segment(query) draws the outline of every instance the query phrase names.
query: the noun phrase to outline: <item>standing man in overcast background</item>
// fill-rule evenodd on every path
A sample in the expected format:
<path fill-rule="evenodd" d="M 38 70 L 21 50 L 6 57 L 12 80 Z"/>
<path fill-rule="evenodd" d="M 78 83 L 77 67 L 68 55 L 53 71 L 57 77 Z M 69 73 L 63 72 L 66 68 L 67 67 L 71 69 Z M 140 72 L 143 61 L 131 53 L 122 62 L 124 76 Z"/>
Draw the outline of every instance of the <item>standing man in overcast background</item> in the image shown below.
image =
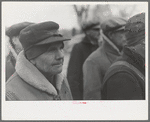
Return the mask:
<path fill-rule="evenodd" d="M 57 23 L 50 21 L 47 22 L 40 23 L 36 24 L 33 24 L 27 27 L 20 32 L 19 39 L 23 47 L 23 51 L 20 52 L 17 58 L 17 64 L 15 68 L 16 72 L 11 76 L 7 82 L 6 87 L 6 100 L 14 101 L 19 100 L 17 101 L 42 100 L 70 100 L 72 99 L 72 95 L 69 87 L 67 79 L 61 74 L 64 59 L 64 55 L 63 51 L 64 45 L 63 41 L 71 40 L 65 38 L 60 34 L 59 33 L 58 28 L 59 30 L 59 26 Z"/>
<path fill-rule="evenodd" d="M 69 61 L 67 77 L 68 81 L 69 82 L 73 97 L 74 100 L 82 100 L 83 98 L 83 74 L 82 67 L 84 62 L 89 55 L 98 48 L 98 41 L 100 33 L 100 26 L 99 22 L 89 22 L 89 23 L 84 25 L 83 28 L 83 30 L 85 34 L 85 36 L 81 42 L 75 45 L 74 46 L 71 53 L 70 61 Z"/>
<path fill-rule="evenodd" d="M 6 82 L 8 79 L 15 71 L 16 58 L 19 53 L 22 49 L 22 45 L 20 44 L 19 37 L 20 31 L 31 24 L 32 24 L 34 23 L 27 22 L 23 22 L 21 23 L 15 24 L 10 27 L 6 30 L 6 34 L 9 38 L 8 44 L 11 44 L 7 47 L 11 47 L 9 49 L 9 53 L 6 58 Z"/>
<path fill-rule="evenodd" d="M 128 21 L 128 22 L 125 27 L 126 33 L 127 44 L 125 47 L 123 51 L 123 55 L 118 58 L 110 67 L 105 75 L 103 83 L 102 98 L 105 100 L 141 100 L 145 99 L 145 13 L 141 13 L 131 17 Z"/>
<path fill-rule="evenodd" d="M 84 82 L 84 100 L 100 100 L 101 98 L 101 91 L 103 78 L 105 74 L 105 73 L 109 67 L 116 58 L 121 55 L 121 53 L 122 49 L 125 44 L 125 38 L 124 25 L 126 24 L 126 20 L 116 17 L 110 17 L 112 18 L 108 19 L 101 24 L 101 30 L 102 28 L 101 35 L 103 39 L 103 44 L 87 58 L 83 66 Z"/>

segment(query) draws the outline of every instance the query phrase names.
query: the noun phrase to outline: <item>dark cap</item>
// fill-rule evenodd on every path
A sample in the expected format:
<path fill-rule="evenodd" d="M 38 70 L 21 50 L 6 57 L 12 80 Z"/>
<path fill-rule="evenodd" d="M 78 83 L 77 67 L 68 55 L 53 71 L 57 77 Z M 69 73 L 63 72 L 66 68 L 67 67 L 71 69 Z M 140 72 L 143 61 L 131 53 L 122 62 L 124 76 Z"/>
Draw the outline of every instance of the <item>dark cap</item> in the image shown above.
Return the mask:
<path fill-rule="evenodd" d="M 143 39 L 145 42 L 145 13 L 139 13 L 141 14 L 137 14 L 130 18 L 127 23 L 125 27 L 126 32 L 127 30 L 126 36 L 127 40 L 127 44 L 128 46 L 132 46 L 137 44 L 139 43 L 143 43 Z"/>
<path fill-rule="evenodd" d="M 19 36 L 21 30 L 30 25 L 34 23 L 28 22 L 23 22 L 21 23 L 15 24 L 8 28 L 7 27 L 6 34 L 6 35 L 10 37 Z"/>
<path fill-rule="evenodd" d="M 92 29 L 100 29 L 100 23 L 96 21 L 91 21 L 87 22 L 84 22 L 82 25 L 83 32 L 84 31 Z"/>
<path fill-rule="evenodd" d="M 26 55 L 28 59 L 30 59 L 34 58 L 38 56 L 46 51 L 44 47 L 43 49 L 43 46 L 44 44 L 46 48 L 47 46 L 45 45 L 52 44 L 50 43 L 61 41 L 59 42 L 70 40 L 65 38 L 58 32 L 59 26 L 57 23 L 50 21 L 46 21 L 48 22 L 36 23 L 38 24 L 33 24 L 27 27 L 20 32 L 20 36 L 19 39 L 24 49 Z M 31 56 L 33 49 L 35 50 L 34 55 Z M 41 47 L 42 45 L 42 49 Z M 36 52 L 38 53 L 35 53 Z"/>
<path fill-rule="evenodd" d="M 145 29 L 145 13 L 139 13 L 141 14 L 137 14 L 130 18 L 127 23 L 125 27 L 125 31 L 126 30 L 133 32 L 137 32 L 141 31 Z"/>
<path fill-rule="evenodd" d="M 117 17 L 112 17 L 108 19 L 101 24 L 101 29 L 102 27 L 103 33 L 107 34 L 105 33 L 110 32 L 111 32 L 115 31 L 124 30 L 124 27 L 127 21 L 125 19 Z"/>

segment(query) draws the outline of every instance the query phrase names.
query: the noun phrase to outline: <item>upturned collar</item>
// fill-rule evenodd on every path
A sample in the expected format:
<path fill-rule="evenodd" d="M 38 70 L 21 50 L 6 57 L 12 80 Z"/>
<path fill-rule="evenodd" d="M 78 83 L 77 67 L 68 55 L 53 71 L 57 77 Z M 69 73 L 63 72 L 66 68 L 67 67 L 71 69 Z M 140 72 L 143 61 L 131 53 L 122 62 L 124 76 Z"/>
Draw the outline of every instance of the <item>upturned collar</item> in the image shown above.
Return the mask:
<path fill-rule="evenodd" d="M 32 86 L 40 90 L 49 93 L 47 94 L 58 95 L 57 90 L 55 88 L 46 78 L 34 65 L 27 60 L 24 54 L 24 51 L 21 51 L 18 56 L 17 59 L 16 65 L 15 68 L 18 75 L 26 82 Z M 59 91 L 60 91 L 62 83 L 64 79 L 64 76 L 61 74 L 57 74 L 59 75 L 55 75 L 56 87 L 58 90 Z"/>

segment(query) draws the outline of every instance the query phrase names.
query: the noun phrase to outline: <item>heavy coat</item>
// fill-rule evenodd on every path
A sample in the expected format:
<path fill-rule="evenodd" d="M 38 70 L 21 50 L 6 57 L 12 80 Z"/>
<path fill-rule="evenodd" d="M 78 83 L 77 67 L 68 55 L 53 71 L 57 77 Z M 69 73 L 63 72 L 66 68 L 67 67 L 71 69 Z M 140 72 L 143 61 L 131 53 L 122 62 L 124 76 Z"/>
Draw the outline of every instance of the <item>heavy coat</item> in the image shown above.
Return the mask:
<path fill-rule="evenodd" d="M 71 90 L 73 97 L 74 100 L 82 100 L 83 98 L 83 74 L 82 67 L 85 60 L 90 54 L 98 48 L 98 45 L 92 45 L 89 40 L 85 37 L 81 42 L 75 45 L 74 46 L 71 53 L 70 61 L 69 61 L 67 77 Z"/>
<path fill-rule="evenodd" d="M 12 54 L 11 51 L 8 56 L 6 58 L 6 82 L 8 80 L 11 75 L 15 72 L 15 63 L 16 63 L 15 59 Z"/>
<path fill-rule="evenodd" d="M 16 71 L 13 75 L 13 76 L 9 78 L 6 84 L 6 100 L 15 101 L 32 101 L 37 100 L 35 101 L 42 100 L 51 100 L 55 99 L 68 100 L 72 100 L 72 95 L 67 81 L 62 74 L 59 74 L 54 77 L 54 79 L 56 82 L 56 89 L 35 66 L 26 59 L 24 55 L 24 53 L 23 51 L 18 55 L 17 60 L 16 67 Z"/>
<path fill-rule="evenodd" d="M 83 95 L 84 100 L 99 100 L 101 99 L 101 95 L 102 83 L 104 76 L 107 70 L 114 60 L 121 55 L 117 47 L 107 38 L 105 39 L 104 40 L 102 46 L 101 46 L 88 57 L 85 62 L 83 66 L 84 88 L 84 97 Z"/>
<path fill-rule="evenodd" d="M 142 58 L 145 57 L 145 53 L 143 57 L 139 54 L 136 52 L 134 51 L 139 49 L 132 50 L 129 48 L 125 48 L 124 51 L 123 55 L 110 67 L 104 78 L 104 82 L 102 92 L 102 99 L 107 100 L 136 100 L 145 99 L 145 60 L 146 59 Z M 141 53 L 141 50 L 139 50 L 140 54 Z M 143 48 L 142 46 L 141 49 Z"/>

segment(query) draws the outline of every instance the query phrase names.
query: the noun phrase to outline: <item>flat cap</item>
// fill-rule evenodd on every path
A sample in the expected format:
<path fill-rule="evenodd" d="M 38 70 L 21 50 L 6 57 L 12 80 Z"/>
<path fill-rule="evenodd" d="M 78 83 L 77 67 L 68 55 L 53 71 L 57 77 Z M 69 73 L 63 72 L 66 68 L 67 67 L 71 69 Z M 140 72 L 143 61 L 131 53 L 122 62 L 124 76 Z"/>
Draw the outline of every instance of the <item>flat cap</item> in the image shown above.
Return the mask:
<path fill-rule="evenodd" d="M 18 36 L 19 35 L 21 30 L 30 25 L 34 23 L 28 22 L 20 22 L 22 23 L 15 24 L 8 28 L 7 27 L 6 34 L 7 36 L 11 37 Z"/>
<path fill-rule="evenodd" d="M 111 31 L 115 31 L 124 30 L 124 27 L 127 22 L 125 19 L 118 17 L 112 17 L 108 19 L 101 24 L 101 27 L 103 31 L 103 33 L 106 33 Z"/>
<path fill-rule="evenodd" d="M 31 59 L 36 57 L 45 52 L 48 47 L 46 45 L 56 42 L 60 41 L 64 41 L 71 40 L 65 38 L 60 34 L 59 33 L 58 28 L 59 30 L 59 25 L 56 23 L 52 21 L 48 21 L 46 22 L 45 22 L 33 24 L 27 27 L 20 32 L 20 34 L 19 39 L 24 49 L 26 55 L 28 59 Z M 33 52 L 34 50 L 34 54 L 33 56 Z M 38 53 L 35 53 L 36 52 Z"/>
<path fill-rule="evenodd" d="M 85 22 L 82 24 L 82 28 L 84 31 L 95 28 L 98 29 L 100 29 L 100 22 L 96 21 L 87 21 L 89 22 Z"/>

